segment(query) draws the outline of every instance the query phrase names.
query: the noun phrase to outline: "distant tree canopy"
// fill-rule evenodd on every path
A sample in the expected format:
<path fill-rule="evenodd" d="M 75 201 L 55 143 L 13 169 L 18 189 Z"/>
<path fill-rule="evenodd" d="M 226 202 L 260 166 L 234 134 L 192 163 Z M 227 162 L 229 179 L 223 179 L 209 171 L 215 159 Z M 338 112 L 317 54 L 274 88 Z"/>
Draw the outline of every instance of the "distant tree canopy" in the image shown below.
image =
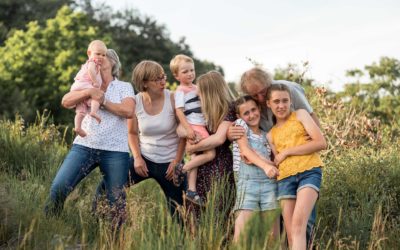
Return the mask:
<path fill-rule="evenodd" d="M 193 58 L 195 62 L 197 76 L 211 70 L 217 70 L 223 73 L 223 69 L 211 62 L 200 60 L 194 57 L 188 44 L 187 45 L 183 36 L 178 42 L 174 42 L 170 39 L 170 35 L 166 27 L 157 23 L 157 21 L 149 17 L 141 16 L 137 10 L 129 9 L 114 12 L 110 7 L 105 4 L 101 4 L 97 6 L 93 6 L 91 0 L 86 0 L 80 6 L 87 14 L 95 26 L 99 27 L 100 33 L 106 33 L 111 35 L 112 43 L 108 46 L 113 48 L 119 53 L 123 68 L 123 73 L 122 78 L 125 80 L 130 80 L 131 73 L 134 66 L 142 60 L 154 60 L 161 64 L 168 75 L 168 81 L 172 82 L 175 80 L 169 70 L 169 63 L 173 56 L 180 53 L 185 54 Z"/>
<path fill-rule="evenodd" d="M 185 42 L 185 38 L 181 38 L 179 42 L 173 42 L 170 38 L 166 28 L 151 18 L 142 16 L 135 10 L 128 10 L 115 12 L 104 3 L 94 7 L 91 0 L 71 1 L 33 0 L 0 1 L 0 56 L 2 60 L 0 67 L 0 117 L 12 118 L 17 111 L 29 122 L 35 119 L 36 111 L 49 110 L 53 115 L 56 123 L 72 122 L 73 113 L 60 107 L 61 98 L 69 89 L 75 75 L 86 59 L 86 50 L 89 42 L 94 39 L 103 39 L 109 48 L 113 48 L 118 52 L 123 66 L 122 75 L 123 80 L 130 81 L 131 70 L 138 62 L 144 59 L 154 60 L 161 63 L 169 77 L 170 82 L 174 81 L 169 70 L 169 61 L 175 54 L 182 53 L 193 57 L 190 47 Z M 213 69 L 223 72 L 222 68 L 214 63 L 193 58 L 195 62 L 197 75 Z M 59 9 L 62 4 L 66 4 L 70 6 Z M 51 19 L 55 14 L 58 9 L 57 15 Z"/>
<path fill-rule="evenodd" d="M 37 22 L 29 22 L 26 31 L 18 30 L 14 32 L 12 36 L 8 38 L 4 46 L 0 48 L 0 57 L 3 61 L 0 65 L 0 81 L 1 95 L 0 109 L 4 117 L 13 117 L 15 112 L 19 112 L 26 120 L 31 121 L 35 118 L 37 110 L 41 111 L 45 109 L 49 110 L 61 123 L 65 110 L 60 107 L 61 96 L 68 91 L 74 76 L 79 69 L 81 63 L 85 62 L 86 56 L 87 42 L 98 37 L 96 27 L 90 25 L 84 13 L 73 12 L 69 7 L 62 7 L 54 19 L 48 19 L 45 26 L 41 27 Z M 107 41 L 107 37 L 99 37 Z"/>
<path fill-rule="evenodd" d="M 59 9 L 64 5 L 71 5 L 75 2 L 72 0 L 0 0 L 0 45 L 3 45 L 6 39 L 8 34 L 12 34 L 14 30 L 24 29 L 27 23 L 31 21 L 38 21 L 42 26 L 48 18 L 53 18 Z"/>
<path fill-rule="evenodd" d="M 380 118 L 382 122 L 389 124 L 393 122 L 400 123 L 400 62 L 398 59 L 386 57 L 381 57 L 378 63 L 374 62 L 370 65 L 365 65 L 364 70 L 356 69 L 348 70 L 347 75 L 355 79 L 355 81 L 347 84 L 342 92 L 338 93 L 338 97 L 342 98 L 345 101 L 349 102 L 354 106 L 364 109 L 373 116 Z"/>

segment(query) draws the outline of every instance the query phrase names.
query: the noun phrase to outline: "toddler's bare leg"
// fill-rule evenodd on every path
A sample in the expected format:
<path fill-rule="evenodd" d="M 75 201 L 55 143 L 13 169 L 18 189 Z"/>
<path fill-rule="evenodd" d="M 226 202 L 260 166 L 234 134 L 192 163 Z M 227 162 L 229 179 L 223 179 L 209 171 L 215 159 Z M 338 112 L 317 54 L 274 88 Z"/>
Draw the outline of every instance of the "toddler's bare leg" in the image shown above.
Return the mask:
<path fill-rule="evenodd" d="M 75 116 L 74 123 L 75 127 L 74 130 L 79 136 L 84 137 L 87 135 L 85 131 L 82 129 L 81 125 L 84 118 L 86 114 L 82 112 L 77 112 Z"/>
<path fill-rule="evenodd" d="M 92 99 L 91 102 L 91 107 L 90 116 L 91 116 L 96 119 L 99 124 L 101 121 L 101 117 L 97 115 L 97 111 L 98 111 L 100 107 L 100 103 L 97 101 Z"/>
<path fill-rule="evenodd" d="M 183 168 L 185 171 L 189 171 L 194 168 L 196 168 L 214 159 L 215 157 L 215 149 L 213 149 L 211 150 L 203 151 L 201 154 L 191 155 L 191 158 L 189 162 L 187 162 Z"/>
<path fill-rule="evenodd" d="M 197 182 L 197 172 L 198 168 L 196 167 L 187 172 L 188 188 L 188 190 L 197 192 L 196 184 Z"/>

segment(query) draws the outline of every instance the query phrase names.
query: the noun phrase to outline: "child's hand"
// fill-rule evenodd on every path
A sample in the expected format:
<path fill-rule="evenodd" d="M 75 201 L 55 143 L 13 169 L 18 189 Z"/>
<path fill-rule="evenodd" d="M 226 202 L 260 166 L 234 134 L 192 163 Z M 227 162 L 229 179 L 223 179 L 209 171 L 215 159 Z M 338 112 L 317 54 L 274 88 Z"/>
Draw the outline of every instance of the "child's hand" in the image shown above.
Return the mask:
<path fill-rule="evenodd" d="M 274 162 L 277 166 L 288 157 L 288 156 L 285 150 L 279 153 L 275 156 Z"/>
<path fill-rule="evenodd" d="M 196 135 L 194 131 L 191 127 L 188 127 L 187 129 L 186 127 L 187 139 L 194 140 L 195 142 L 196 138 Z"/>
<path fill-rule="evenodd" d="M 268 177 L 272 179 L 277 177 L 279 175 L 279 171 L 276 167 L 271 165 L 267 165 L 267 167 L 265 168 L 263 168 L 265 173 Z"/>

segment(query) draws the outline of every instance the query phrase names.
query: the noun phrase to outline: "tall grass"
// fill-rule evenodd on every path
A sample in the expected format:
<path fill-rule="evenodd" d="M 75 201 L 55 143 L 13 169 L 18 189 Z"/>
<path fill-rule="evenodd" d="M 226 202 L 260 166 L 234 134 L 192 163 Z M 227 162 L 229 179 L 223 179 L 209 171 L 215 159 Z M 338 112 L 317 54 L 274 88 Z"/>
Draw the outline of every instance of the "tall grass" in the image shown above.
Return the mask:
<path fill-rule="evenodd" d="M 231 243 L 234 215 L 228 211 L 229 207 L 225 205 L 222 214 L 215 209 L 228 189 L 223 182 L 217 183 L 213 186 L 208 198 L 209 202 L 194 227 L 194 219 L 188 219 L 183 227 L 169 215 L 164 195 L 156 183 L 151 180 L 137 184 L 128 190 L 128 220 L 118 233 L 114 232 L 107 222 L 91 215 L 91 204 L 96 186 L 101 178 L 100 172 L 96 171 L 79 184 L 67 200 L 61 218 L 45 218 L 42 211 L 53 178 L 68 148 L 58 128 L 50 123 L 48 114 L 39 115 L 36 123 L 26 127 L 21 117 L 17 117 L 14 121 L 0 121 L 0 248 L 21 249 L 215 249 L 276 249 L 280 246 L 267 241 L 272 217 L 263 218 L 255 216 L 239 244 L 234 246 Z M 322 187 L 318 207 L 317 225 L 314 243 L 315 249 L 396 249 L 400 244 L 400 166 L 398 126 L 384 127 L 371 117 L 359 110 L 349 109 L 346 105 L 317 96 L 313 101 L 330 145 L 322 157 L 325 163 Z M 182 213 L 184 217 L 191 218 L 188 214 Z"/>

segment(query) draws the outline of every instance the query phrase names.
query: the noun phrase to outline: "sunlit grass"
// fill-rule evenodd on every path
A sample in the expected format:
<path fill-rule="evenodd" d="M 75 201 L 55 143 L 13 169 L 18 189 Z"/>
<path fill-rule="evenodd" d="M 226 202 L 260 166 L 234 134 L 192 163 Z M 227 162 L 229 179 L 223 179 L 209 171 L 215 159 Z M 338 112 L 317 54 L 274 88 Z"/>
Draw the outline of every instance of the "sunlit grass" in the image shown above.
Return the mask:
<path fill-rule="evenodd" d="M 128 189 L 128 220 L 118 233 L 112 230 L 107 221 L 92 215 L 91 208 L 94 193 L 101 176 L 97 169 L 80 184 L 67 199 L 62 215 L 58 218 L 45 218 L 43 208 L 53 178 L 68 149 L 58 128 L 48 122 L 49 116 L 39 115 L 36 123 L 26 127 L 20 116 L 13 121 L 0 121 L 0 248 L 21 249 L 215 249 L 277 249 L 280 243 L 269 245 L 267 236 L 270 230 L 271 218 L 261 218 L 257 215 L 252 219 L 247 231 L 237 245 L 231 244 L 234 216 L 225 205 L 220 213 L 215 208 L 223 199 L 230 200 L 226 186 L 221 181 L 214 185 L 208 199 L 207 206 L 197 221 L 184 212 L 185 226 L 181 226 L 169 215 L 164 195 L 154 180 L 147 180 Z M 351 130 L 360 122 L 342 119 L 359 119 L 362 115 L 356 113 L 352 116 L 345 116 L 346 108 L 335 116 L 329 109 L 319 111 L 324 120 L 323 126 L 335 121 L 343 125 L 336 127 L 329 126 L 325 131 L 332 147 L 323 156 L 325 163 L 321 193 L 318 203 L 317 225 L 314 243 L 315 249 L 396 249 L 400 244 L 400 183 L 400 172 L 399 139 L 393 131 L 398 130 L 398 124 L 391 127 L 379 127 L 380 141 L 373 141 L 368 136 L 378 131 L 371 127 L 357 133 Z M 339 131 L 347 131 L 349 136 L 343 136 Z"/>

